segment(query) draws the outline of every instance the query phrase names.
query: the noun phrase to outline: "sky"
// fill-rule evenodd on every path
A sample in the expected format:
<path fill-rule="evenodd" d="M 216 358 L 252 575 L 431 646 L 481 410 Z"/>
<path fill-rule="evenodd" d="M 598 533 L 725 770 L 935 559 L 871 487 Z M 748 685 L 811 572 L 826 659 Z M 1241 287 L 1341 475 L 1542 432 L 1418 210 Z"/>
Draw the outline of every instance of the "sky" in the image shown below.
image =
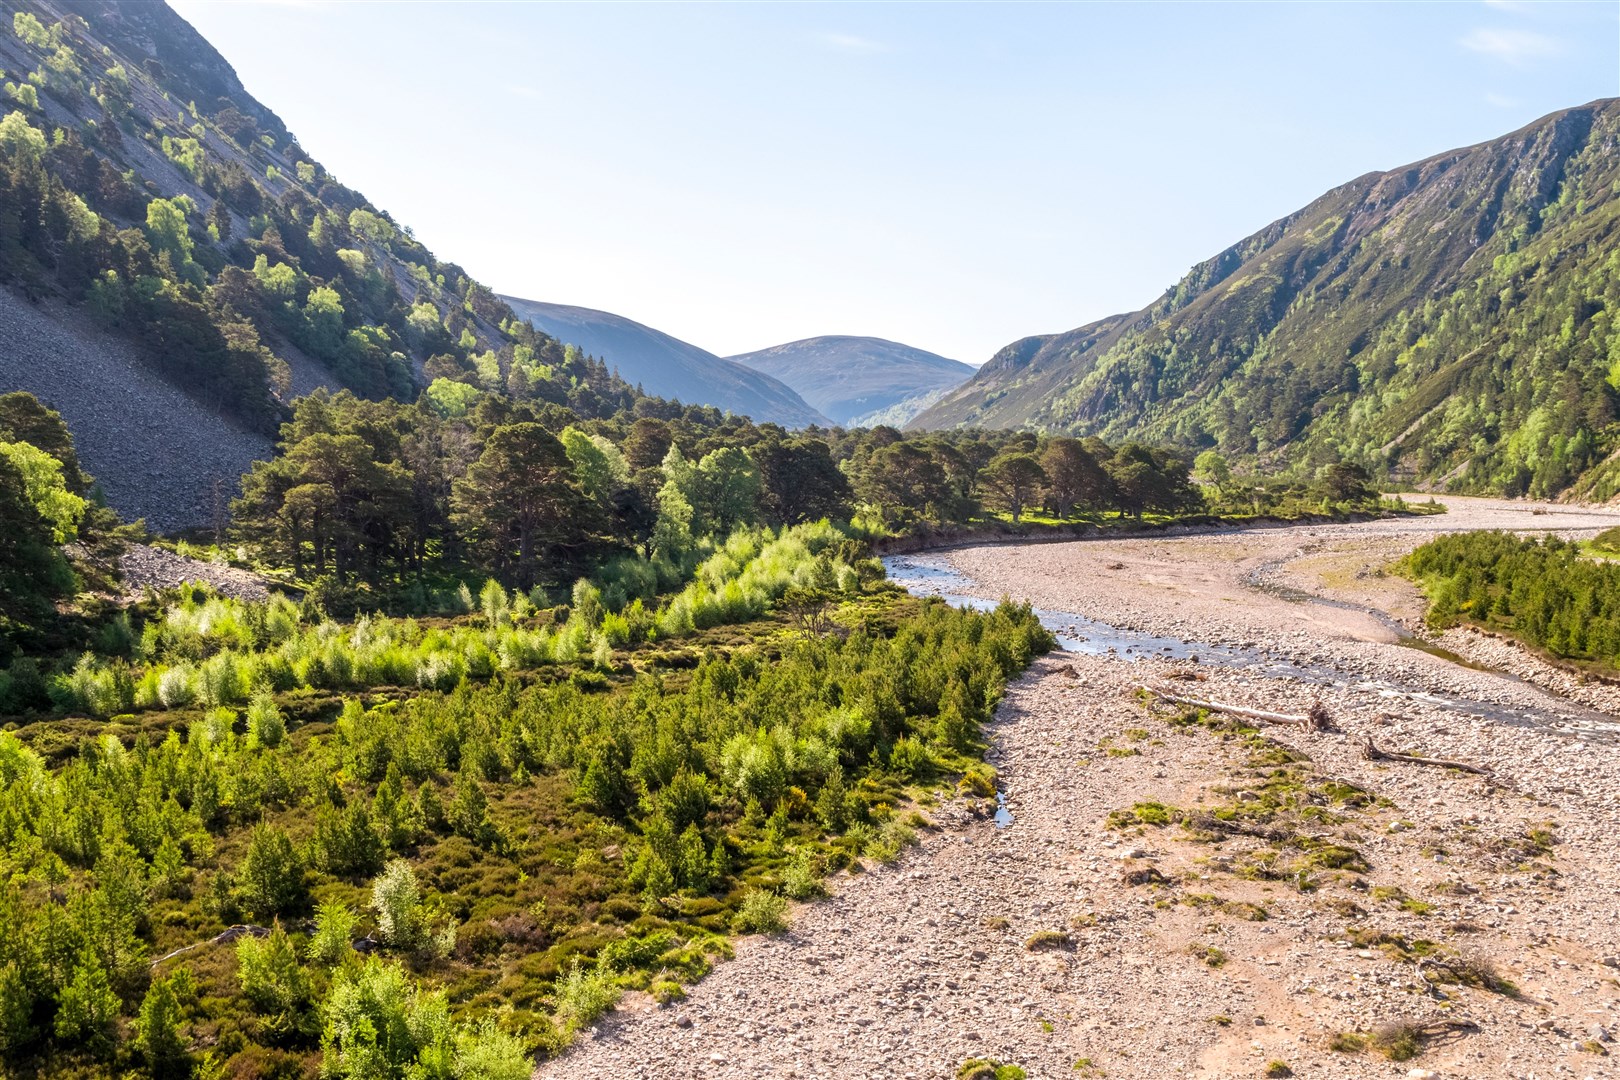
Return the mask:
<path fill-rule="evenodd" d="M 1504 134 L 1557 109 L 1620 93 L 1620 3 L 1599 3 L 575 4 L 170 0 L 234 65 L 248 90 L 282 117 L 312 157 L 412 230 L 433 251 L 502 293 L 614 311 L 725 356 L 824 333 L 884 336 L 977 365 L 1014 340 L 1146 306 L 1196 264 L 1348 179 Z"/>

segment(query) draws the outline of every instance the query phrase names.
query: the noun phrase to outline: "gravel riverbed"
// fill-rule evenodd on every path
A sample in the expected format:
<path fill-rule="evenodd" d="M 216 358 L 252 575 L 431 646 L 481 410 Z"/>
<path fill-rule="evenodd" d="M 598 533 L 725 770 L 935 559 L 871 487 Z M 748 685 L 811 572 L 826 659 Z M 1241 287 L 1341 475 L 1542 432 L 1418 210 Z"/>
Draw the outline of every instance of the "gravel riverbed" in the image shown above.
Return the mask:
<path fill-rule="evenodd" d="M 1197 663 L 1055 653 L 1014 684 L 988 732 L 1012 824 L 998 829 L 987 801 L 952 799 L 930 812 L 935 825 L 895 864 L 837 878 L 832 898 L 798 907 L 789 933 L 740 941 L 736 955 L 671 1007 L 633 996 L 538 1078 L 950 1077 L 970 1057 L 1018 1063 L 1033 1077 L 1260 1077 L 1277 1062 L 1301 1077 L 1593 1077 L 1613 1075 L 1620 1022 L 1620 868 L 1611 851 L 1620 821 L 1620 747 L 1575 728 L 1513 725 L 1346 685 L 1327 687 Z M 1004 593 L 1155 633 L 1231 642 L 1425 683 L 1442 692 L 1545 708 L 1583 692 L 1586 706 L 1605 706 L 1599 689 L 1469 668 L 1394 643 L 1389 618 L 1301 601 L 1244 582 L 1258 568 L 1288 587 L 1414 620 L 1416 598 L 1373 570 L 1433 532 L 1545 522 L 1509 505 L 1466 501 L 1447 518 L 1226 536 L 965 549 L 949 556 L 988 597 Z M 1180 711 L 1147 705 L 1135 691 L 1143 682 L 1201 698 L 1299 714 L 1319 699 L 1334 719 L 1334 732 L 1268 727 L 1256 738 L 1179 722 Z M 1403 1021 L 1426 1029 L 1417 1057 L 1397 1062 L 1350 1037 Z M 1385 748 L 1478 764 L 1491 775 L 1364 759 L 1364 737 Z M 1294 808 L 1245 833 L 1214 826 L 1268 806 L 1286 786 Z M 1546 527 L 1608 528 L 1620 514 L 1564 515 Z M 1165 825 L 1132 812 L 1155 803 L 1170 813 Z M 1028 946 L 1043 930 L 1055 933 L 1050 950 Z M 1488 638 L 1478 649 L 1514 648 Z"/>

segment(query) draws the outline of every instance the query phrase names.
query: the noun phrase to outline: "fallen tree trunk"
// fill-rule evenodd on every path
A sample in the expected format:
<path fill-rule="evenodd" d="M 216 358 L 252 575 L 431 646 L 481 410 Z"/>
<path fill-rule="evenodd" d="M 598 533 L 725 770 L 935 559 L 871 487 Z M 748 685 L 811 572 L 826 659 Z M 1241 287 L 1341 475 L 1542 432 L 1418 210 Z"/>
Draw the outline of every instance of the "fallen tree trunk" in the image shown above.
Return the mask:
<path fill-rule="evenodd" d="M 264 937 L 270 934 L 269 929 L 260 926 L 244 924 L 238 924 L 230 927 L 214 937 L 179 948 L 163 955 L 152 961 L 150 966 L 154 968 L 168 960 L 196 949 L 209 945 L 228 943 L 244 936 Z"/>
<path fill-rule="evenodd" d="M 1308 731 L 1323 731 L 1331 729 L 1331 718 L 1320 702 L 1314 703 L 1306 715 L 1287 714 L 1249 708 L 1213 701 L 1197 699 L 1174 694 L 1143 685 L 1139 689 L 1165 702 L 1253 719 L 1270 724 L 1295 726 Z"/>
<path fill-rule="evenodd" d="M 1385 750 L 1378 747 L 1370 737 L 1365 737 L 1362 743 L 1363 758 L 1370 761 L 1388 761 L 1451 768 L 1479 775 L 1490 775 L 1490 769 L 1469 763 L 1452 760 L 1431 758 Z"/>

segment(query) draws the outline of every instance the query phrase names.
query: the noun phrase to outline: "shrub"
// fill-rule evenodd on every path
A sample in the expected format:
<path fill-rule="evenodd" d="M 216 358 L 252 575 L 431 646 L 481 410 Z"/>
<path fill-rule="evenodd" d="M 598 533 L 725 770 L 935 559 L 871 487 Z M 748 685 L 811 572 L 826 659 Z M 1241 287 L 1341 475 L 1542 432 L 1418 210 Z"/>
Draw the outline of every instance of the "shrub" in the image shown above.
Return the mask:
<path fill-rule="evenodd" d="M 994 1060 L 974 1058 L 964 1061 L 958 1068 L 956 1074 L 958 1080 L 1025 1080 L 1027 1073 L 1023 1068 L 1014 1064 L 1003 1064 Z"/>
<path fill-rule="evenodd" d="M 1071 948 L 1074 941 L 1069 934 L 1063 931 L 1047 929 L 1036 932 L 1025 941 L 1025 949 L 1032 952 L 1061 950 Z"/>
<path fill-rule="evenodd" d="M 780 894 L 756 888 L 746 892 L 733 921 L 734 928 L 740 933 L 779 933 L 787 928 L 788 901 Z"/>
<path fill-rule="evenodd" d="M 783 894 L 794 900 L 801 901 L 825 895 L 825 889 L 820 868 L 808 852 L 800 852 L 797 857 L 790 862 L 783 875 Z"/>
<path fill-rule="evenodd" d="M 164 671 L 159 677 L 157 693 L 158 699 L 165 708 L 175 708 L 190 704 L 196 699 L 198 692 L 195 672 L 188 665 L 181 665 Z"/>
<path fill-rule="evenodd" d="M 566 975 L 557 982 L 554 992 L 557 1005 L 556 1012 L 565 1030 L 572 1031 L 588 1026 L 615 1006 L 622 994 L 610 971 L 598 967 L 587 969 L 576 956 Z"/>
<path fill-rule="evenodd" d="M 1423 1048 L 1423 1034 L 1421 1025 L 1410 1021 L 1401 1020 L 1384 1023 L 1374 1028 L 1368 1039 L 1368 1043 L 1391 1060 L 1397 1062 L 1409 1060 L 1419 1055 Z"/>
<path fill-rule="evenodd" d="M 315 929 L 306 946 L 306 955 L 310 962 L 333 967 L 351 954 L 353 946 L 353 931 L 358 920 L 354 912 L 341 902 L 326 902 L 317 906 L 315 918 Z"/>
<path fill-rule="evenodd" d="M 250 747 L 275 748 L 281 744 L 286 734 L 286 726 L 283 716 L 271 697 L 264 692 L 254 697 L 247 710 L 248 738 Z"/>

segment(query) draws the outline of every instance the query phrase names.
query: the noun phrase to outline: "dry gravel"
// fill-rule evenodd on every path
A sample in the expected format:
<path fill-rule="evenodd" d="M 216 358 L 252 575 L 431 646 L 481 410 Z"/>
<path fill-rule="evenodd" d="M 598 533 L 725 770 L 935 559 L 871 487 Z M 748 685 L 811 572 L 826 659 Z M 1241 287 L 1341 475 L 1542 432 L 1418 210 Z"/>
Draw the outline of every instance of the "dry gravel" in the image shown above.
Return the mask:
<path fill-rule="evenodd" d="M 1620 746 L 1547 727 L 1513 727 L 1415 701 L 1189 664 L 1058 654 L 1041 662 L 1013 686 L 990 731 L 1013 824 L 998 830 L 981 805 L 951 800 L 934 813 L 936 826 L 896 865 L 837 880 L 833 899 L 800 907 L 789 934 L 741 941 L 736 956 L 670 1008 L 633 999 L 536 1076 L 554 1078 L 950 1077 L 968 1056 L 1018 1062 L 1034 1077 L 1258 1077 L 1273 1059 L 1305 1077 L 1405 1077 L 1414 1068 L 1449 1077 L 1613 1076 L 1620 1024 L 1620 874 L 1611 846 L 1620 822 Z M 1542 689 L 1380 641 L 1387 623 L 1245 588 L 1243 576 L 1262 568 L 1340 600 L 1359 589 L 1376 600 L 1385 586 L 1337 565 L 1302 572 L 1291 552 L 1323 538 L 1293 530 L 1268 534 L 959 551 L 952 558 L 986 576 L 981 585 L 1090 615 L 1205 640 L 1211 635 L 1401 674 L 1484 700 L 1550 700 Z M 1372 866 L 1365 875 L 1322 870 L 1312 892 L 1235 873 L 1257 838 L 1203 844 L 1177 827 L 1107 828 L 1108 813 L 1150 800 L 1187 808 L 1234 802 L 1229 785 L 1255 775 L 1248 747 L 1201 728 L 1173 727 L 1132 693 L 1139 680 L 1169 680 L 1201 697 L 1298 712 L 1320 693 L 1342 730 L 1313 734 L 1268 727 L 1266 736 L 1305 755 L 1315 775 L 1360 784 L 1380 802 L 1305 830 L 1358 849 Z M 1410 962 L 1343 941 L 1348 926 L 1431 940 L 1485 959 L 1520 989 L 1520 997 L 1455 986 L 1431 997 Z M 1472 1030 L 1433 1042 L 1411 1062 L 1329 1050 L 1332 1035 L 1403 1018 L 1467 1020 Z M 1363 761 L 1357 748 L 1364 733 L 1391 747 L 1485 764 L 1494 777 Z M 1324 538 L 1368 558 L 1420 541 L 1422 531 L 1375 523 Z M 1522 511 L 1463 503 L 1439 531 L 1507 519 L 1526 528 Z M 1070 932 L 1072 949 L 1030 953 L 1023 943 L 1040 929 Z M 1433 908 L 1421 914 L 1370 891 L 1395 888 Z M 1124 873 L 1152 867 L 1165 884 L 1127 885 Z M 1213 944 L 1229 959 L 1212 968 L 1188 950 Z M 1562 519 L 1564 527 L 1608 527 L 1613 515 Z M 1558 841 L 1542 854 L 1526 838 L 1545 827 Z M 1265 921 L 1243 919 L 1236 903 L 1264 906 Z"/>

